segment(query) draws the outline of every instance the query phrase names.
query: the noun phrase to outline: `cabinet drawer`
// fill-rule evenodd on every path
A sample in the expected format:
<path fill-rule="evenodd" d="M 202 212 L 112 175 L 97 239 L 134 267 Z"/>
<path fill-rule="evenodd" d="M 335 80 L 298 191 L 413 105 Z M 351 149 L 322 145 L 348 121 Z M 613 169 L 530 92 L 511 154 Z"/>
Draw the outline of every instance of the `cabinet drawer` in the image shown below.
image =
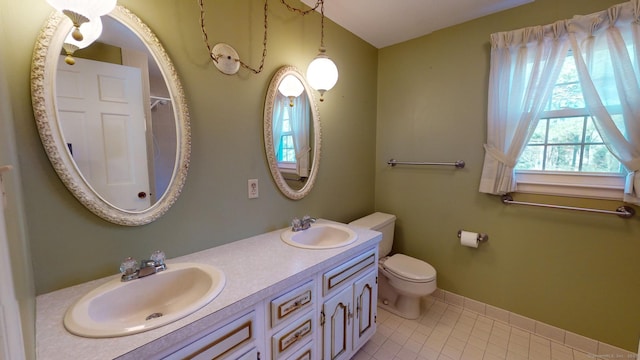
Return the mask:
<path fill-rule="evenodd" d="M 210 360 L 227 359 L 236 351 L 255 340 L 256 334 L 256 316 L 255 311 L 253 311 L 217 329 L 165 358 L 166 359 L 190 359 L 199 360 L 206 359 Z"/>
<path fill-rule="evenodd" d="M 273 359 L 278 359 L 288 354 L 301 344 L 312 338 L 314 329 L 313 310 L 304 315 L 294 322 L 272 336 L 272 349 Z"/>
<path fill-rule="evenodd" d="M 353 279 L 358 275 L 363 273 L 377 266 L 376 259 L 376 249 L 372 249 L 360 255 L 359 255 L 352 259 L 323 274 L 323 295 L 325 296 L 335 289 L 336 289 L 346 282 Z"/>
<path fill-rule="evenodd" d="M 286 293 L 278 297 L 270 302 L 271 326 L 274 327 L 283 322 L 294 317 L 313 305 L 314 299 L 314 285 L 313 281 L 311 281 Z"/>
<path fill-rule="evenodd" d="M 315 342 L 311 341 L 310 342 L 306 344 L 299 350 L 294 353 L 294 354 L 287 358 L 287 360 L 311 360 L 315 359 L 314 354 L 314 350 L 313 346 Z"/>
<path fill-rule="evenodd" d="M 252 360 L 259 359 L 259 352 L 257 348 L 258 347 L 253 347 L 245 353 L 240 355 L 235 359 L 233 360 Z"/>

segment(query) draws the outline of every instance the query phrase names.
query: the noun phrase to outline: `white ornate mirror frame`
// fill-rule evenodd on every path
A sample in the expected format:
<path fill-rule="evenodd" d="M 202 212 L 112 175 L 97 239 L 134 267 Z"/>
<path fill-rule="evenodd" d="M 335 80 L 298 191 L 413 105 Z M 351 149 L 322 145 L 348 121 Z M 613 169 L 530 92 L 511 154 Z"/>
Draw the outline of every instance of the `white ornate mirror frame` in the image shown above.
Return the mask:
<path fill-rule="evenodd" d="M 50 161 L 61 180 L 73 195 L 89 210 L 106 221 L 121 225 L 132 226 L 144 225 L 156 220 L 166 212 L 178 198 L 186 180 L 190 158 L 191 139 L 189 114 L 182 86 L 172 62 L 154 33 L 134 14 L 122 6 L 117 6 L 109 15 L 132 31 L 148 48 L 157 63 L 166 81 L 173 105 L 176 122 L 176 134 L 177 140 L 176 159 L 172 178 L 164 195 L 148 208 L 141 211 L 127 211 L 114 206 L 94 191 L 80 172 L 69 151 L 62 135 L 62 130 L 58 120 L 56 105 L 55 86 L 56 70 L 63 42 L 73 25 L 65 15 L 55 12 L 48 18 L 37 39 L 33 54 L 31 74 L 31 90 L 34 115 L 43 146 Z"/>
<path fill-rule="evenodd" d="M 321 148 L 321 127 L 318 107 L 313 95 L 313 91 L 303 76 L 295 66 L 284 66 L 277 71 L 271 81 L 266 96 L 264 110 L 264 133 L 265 151 L 272 176 L 279 190 L 288 198 L 294 200 L 300 200 L 310 193 L 316 180 L 320 162 Z M 279 168 L 274 146 L 273 131 L 273 121 L 274 107 L 280 83 L 288 75 L 293 75 L 304 85 L 304 93 L 308 98 L 311 111 L 313 127 L 313 139 L 311 167 L 309 175 L 304 184 L 299 190 L 293 189 L 288 185 Z"/>

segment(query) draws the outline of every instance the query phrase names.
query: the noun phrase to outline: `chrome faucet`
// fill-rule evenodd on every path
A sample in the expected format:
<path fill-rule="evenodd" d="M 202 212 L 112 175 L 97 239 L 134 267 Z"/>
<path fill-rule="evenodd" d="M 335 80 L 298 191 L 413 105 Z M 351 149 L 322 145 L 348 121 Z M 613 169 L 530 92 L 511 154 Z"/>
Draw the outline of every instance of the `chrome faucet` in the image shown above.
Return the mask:
<path fill-rule="evenodd" d="M 165 262 L 165 255 L 163 251 L 156 250 L 151 254 L 150 259 L 142 260 L 139 266 L 136 260 L 131 257 L 127 257 L 122 263 L 120 267 L 120 272 L 122 273 L 121 280 L 123 282 L 131 281 L 132 280 L 145 277 L 167 269 Z"/>
<path fill-rule="evenodd" d="M 304 215 L 302 219 L 294 218 L 291 223 L 292 227 L 292 231 L 297 232 L 295 231 L 300 231 L 308 229 L 311 225 L 313 223 L 318 219 L 314 218 L 313 218 L 307 215 Z"/>

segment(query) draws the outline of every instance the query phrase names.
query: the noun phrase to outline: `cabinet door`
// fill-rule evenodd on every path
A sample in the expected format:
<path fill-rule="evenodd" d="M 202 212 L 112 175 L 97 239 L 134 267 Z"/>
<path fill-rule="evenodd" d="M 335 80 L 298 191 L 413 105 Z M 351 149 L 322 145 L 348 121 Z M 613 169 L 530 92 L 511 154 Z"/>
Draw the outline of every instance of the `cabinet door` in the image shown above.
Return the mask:
<path fill-rule="evenodd" d="M 347 356 L 351 353 L 352 335 L 353 308 L 352 304 L 353 296 L 353 291 L 352 287 L 348 287 L 324 302 L 322 311 L 323 315 L 323 359 L 328 360 L 347 359 Z"/>
<path fill-rule="evenodd" d="M 359 349 L 365 342 L 371 338 L 376 330 L 377 302 L 377 271 L 372 271 L 354 282 L 354 293 L 355 315 L 353 330 L 353 351 Z"/>

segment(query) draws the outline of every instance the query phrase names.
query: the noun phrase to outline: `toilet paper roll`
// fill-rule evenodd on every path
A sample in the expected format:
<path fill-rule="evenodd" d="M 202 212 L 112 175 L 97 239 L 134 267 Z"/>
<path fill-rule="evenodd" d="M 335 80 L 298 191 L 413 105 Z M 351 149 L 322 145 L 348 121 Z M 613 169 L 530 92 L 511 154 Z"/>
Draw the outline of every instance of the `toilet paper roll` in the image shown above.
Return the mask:
<path fill-rule="evenodd" d="M 461 231 L 460 234 L 460 242 L 462 246 L 473 247 L 471 248 L 476 248 L 478 247 L 479 239 L 478 233 L 465 231 Z"/>

